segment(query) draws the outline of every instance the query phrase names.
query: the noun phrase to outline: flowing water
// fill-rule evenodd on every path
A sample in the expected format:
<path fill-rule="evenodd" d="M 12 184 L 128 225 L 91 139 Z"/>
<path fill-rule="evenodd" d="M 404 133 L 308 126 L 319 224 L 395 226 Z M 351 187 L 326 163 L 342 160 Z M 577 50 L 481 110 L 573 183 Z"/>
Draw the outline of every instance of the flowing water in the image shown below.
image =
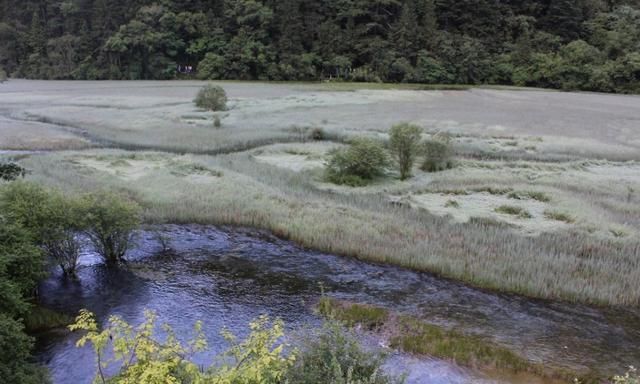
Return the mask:
<path fill-rule="evenodd" d="M 156 231 L 140 232 L 137 249 L 130 253 L 128 266 L 117 270 L 105 268 L 93 254 L 82 255 L 78 280 L 63 279 L 56 271 L 40 288 L 44 306 L 70 314 L 86 308 L 95 313 L 101 322 L 114 313 L 135 324 L 142 321 L 144 309 L 154 310 L 162 323 L 169 323 L 181 337 L 188 338 L 195 322 L 202 319 L 213 351 L 196 357 L 197 362 L 205 364 L 225 346 L 218 332 L 224 327 L 239 335 L 245 335 L 249 321 L 262 314 L 283 318 L 291 334 L 304 332 L 306 327 L 320 325 L 320 320 L 312 310 L 319 297 L 319 283 L 323 284 L 328 295 L 346 300 L 383 306 L 392 310 L 414 315 L 432 323 L 484 336 L 510 348 L 535 361 L 557 366 L 577 369 L 589 367 L 608 373 L 623 372 L 626 366 L 640 363 L 640 311 L 628 309 L 601 309 L 587 306 L 527 299 L 519 296 L 487 292 L 427 274 L 310 251 L 260 231 L 196 226 L 162 226 Z M 40 335 L 37 345 L 38 358 L 49 367 L 55 383 L 90 383 L 95 371 L 94 357 L 89 348 L 75 348 L 78 335 L 59 330 Z M 438 383 L 525 382 L 523 378 L 488 379 L 485 375 L 460 368 L 448 362 L 392 353 L 385 367 L 392 373 L 409 373 L 408 383 Z M 157 237 L 158 232 L 171 240 L 172 253 L 162 252 Z"/>

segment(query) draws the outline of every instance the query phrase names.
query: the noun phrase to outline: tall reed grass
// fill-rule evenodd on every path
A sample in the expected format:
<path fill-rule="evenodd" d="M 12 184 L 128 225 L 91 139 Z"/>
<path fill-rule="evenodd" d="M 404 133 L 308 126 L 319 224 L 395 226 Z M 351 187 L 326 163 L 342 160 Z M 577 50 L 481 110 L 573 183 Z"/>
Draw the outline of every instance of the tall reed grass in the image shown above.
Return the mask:
<path fill-rule="evenodd" d="M 38 154 L 22 161 L 32 172 L 29 178 L 66 189 L 70 192 L 113 188 L 126 191 L 143 205 L 146 221 L 156 223 L 193 223 L 250 226 L 269 230 L 278 235 L 322 251 L 426 271 L 484 288 L 518 293 L 533 297 L 612 305 L 639 305 L 640 296 L 640 243 L 631 237 L 617 240 L 594 237 L 582 232 L 549 233 L 534 237 L 523 236 L 502 227 L 478 223 L 456 224 L 423 211 L 390 204 L 385 193 L 361 194 L 336 193 L 317 189 L 309 175 L 286 171 L 252 161 L 247 153 L 219 156 L 180 156 L 180 162 L 190 162 L 221 172 L 222 176 L 202 179 L 172 172 L 170 166 L 150 167 L 134 180 L 126 179 L 82 165 L 77 160 L 90 153 Z M 126 151 L 95 151 L 95 155 L 117 158 L 130 156 Z M 150 156 L 175 159 L 173 155 L 155 153 Z"/>

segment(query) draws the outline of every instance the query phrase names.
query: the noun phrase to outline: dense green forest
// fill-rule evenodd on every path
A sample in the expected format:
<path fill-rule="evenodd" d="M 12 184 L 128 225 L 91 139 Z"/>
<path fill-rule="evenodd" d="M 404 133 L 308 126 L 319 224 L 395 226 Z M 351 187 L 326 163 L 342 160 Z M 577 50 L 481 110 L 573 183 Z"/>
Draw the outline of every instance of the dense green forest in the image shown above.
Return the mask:
<path fill-rule="evenodd" d="M 15 77 L 51 79 L 168 79 L 190 77 L 206 79 L 308 80 L 335 79 L 355 81 L 412 82 L 422 83 L 507 84 L 614 92 L 640 92 L 640 1 L 633 0 L 232 0 L 0 0 L 0 68 Z"/>

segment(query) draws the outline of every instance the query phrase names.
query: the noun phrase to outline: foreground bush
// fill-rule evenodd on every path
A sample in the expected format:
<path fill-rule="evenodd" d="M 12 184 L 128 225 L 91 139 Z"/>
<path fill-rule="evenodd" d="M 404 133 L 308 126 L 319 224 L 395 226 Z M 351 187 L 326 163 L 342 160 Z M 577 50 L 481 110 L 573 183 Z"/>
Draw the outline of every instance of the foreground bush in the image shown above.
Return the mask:
<path fill-rule="evenodd" d="M 366 138 L 359 138 L 354 140 L 348 148 L 335 149 L 329 153 L 329 157 L 326 163 L 325 176 L 328 181 L 337 184 L 344 184 L 352 186 L 361 186 L 378 176 L 382 175 L 388 165 L 388 157 L 381 143 L 375 140 Z"/>
<path fill-rule="evenodd" d="M 381 367 L 384 359 L 382 355 L 363 351 L 354 335 L 348 331 L 344 330 L 338 323 L 331 321 L 326 323 L 319 335 L 315 335 L 304 344 L 304 348 L 297 358 L 296 363 L 287 377 L 289 384 L 325 383 L 358 384 L 381 384 L 394 383 L 398 381 L 383 374 Z"/>
<path fill-rule="evenodd" d="M 195 354 L 207 350 L 207 341 L 202 330 L 202 322 L 195 323 L 194 338 L 185 344 L 178 340 L 170 327 L 165 325 L 162 334 L 158 334 L 155 314 L 149 311 L 145 313 L 145 322 L 136 327 L 131 326 L 119 317 L 113 315 L 104 329 L 100 329 L 93 314 L 82 309 L 74 324 L 69 327 L 72 331 L 85 331 L 85 335 L 76 343 L 79 348 L 88 343 L 93 347 L 97 359 L 98 369 L 96 381 L 120 384 L 133 383 L 170 383 L 271 384 L 282 383 L 285 376 L 295 360 L 295 355 L 284 356 L 284 344 L 280 343 L 283 336 L 283 325 L 281 321 L 270 322 L 264 315 L 250 324 L 251 334 L 245 339 L 239 342 L 229 331 L 222 331 L 223 336 L 230 346 L 221 356 L 222 365 L 214 365 L 203 369 L 189 359 Z M 112 377 L 107 377 L 105 370 L 110 367 L 119 367 L 119 371 Z"/>
<path fill-rule="evenodd" d="M 448 138 L 435 138 L 437 139 L 425 140 L 423 145 L 424 159 L 421 168 L 423 171 L 430 172 L 437 172 L 452 168 L 453 168 L 454 164 L 452 157 L 453 153 L 450 142 L 449 142 Z"/>
<path fill-rule="evenodd" d="M 404 180 L 410 177 L 413 166 L 420 147 L 420 144 L 422 129 L 415 125 L 404 123 L 392 127 L 390 131 L 390 148 L 398 164 L 401 180 Z"/>
<path fill-rule="evenodd" d="M 140 224 L 140 208 L 136 203 L 116 194 L 108 192 L 87 195 L 84 200 L 86 216 L 86 232 L 97 253 L 108 263 L 112 264 L 122 262 L 127 251 L 134 245 L 133 236 L 134 231 Z"/>
<path fill-rule="evenodd" d="M 640 384 L 640 375 L 635 367 L 631 367 L 630 366 L 628 371 L 625 375 L 621 376 L 616 376 L 612 379 L 615 384 Z"/>
<path fill-rule="evenodd" d="M 226 110 L 227 96 L 225 91 L 222 87 L 215 85 L 210 84 L 201 88 L 196 97 L 194 101 L 197 107 L 211 111 L 222 111 Z"/>
<path fill-rule="evenodd" d="M 169 326 L 158 327 L 156 323 L 157 316 L 152 312 L 145 312 L 145 321 L 135 328 L 115 315 L 110 318 L 105 328 L 101 329 L 92 313 L 83 309 L 69 329 L 86 333 L 76 342 L 79 348 L 89 343 L 93 348 L 98 363 L 97 382 L 121 384 L 136 383 L 201 383 L 224 384 L 388 384 L 397 382 L 381 373 L 383 356 L 363 351 L 352 334 L 343 330 L 336 322 L 329 322 L 315 335 L 304 342 L 302 350 L 285 351 L 283 324 L 280 320 L 271 321 L 265 316 L 261 316 L 250 324 L 250 333 L 245 339 L 240 341 L 228 331 L 221 332 L 230 347 L 215 360 L 220 363 L 201 368 L 191 360 L 194 354 L 206 351 L 208 346 L 200 321 L 195 324 L 193 338 L 185 344 L 179 341 Z M 118 371 L 112 377 L 106 374 L 117 367 Z"/>

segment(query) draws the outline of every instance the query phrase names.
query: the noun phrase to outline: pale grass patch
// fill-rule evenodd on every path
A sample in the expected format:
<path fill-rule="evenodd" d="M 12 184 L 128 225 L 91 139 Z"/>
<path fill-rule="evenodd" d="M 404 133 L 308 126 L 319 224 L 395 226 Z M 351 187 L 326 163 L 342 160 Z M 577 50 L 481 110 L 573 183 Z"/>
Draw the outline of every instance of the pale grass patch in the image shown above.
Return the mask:
<path fill-rule="evenodd" d="M 515 292 L 532 296 L 595 303 L 620 304 L 638 304 L 640 300 L 640 287 L 634 283 L 640 280 L 640 258 L 637 241 L 630 237 L 621 238 L 619 243 L 597 239 L 585 234 L 565 234 L 559 232 L 527 237 L 496 227 L 479 224 L 456 224 L 420 211 L 390 205 L 384 195 L 328 195 L 315 189 L 312 182 L 303 175 L 284 172 L 266 164 L 261 166 L 247 154 L 220 156 L 183 156 L 180 161 L 219 170 L 224 174 L 213 183 L 196 182 L 165 167 L 147 169 L 147 174 L 135 180 L 104 176 L 106 172 L 76 163 L 74 159 L 87 153 L 37 155 L 22 161 L 32 172 L 31 179 L 77 192 L 108 188 L 115 188 L 127 191 L 145 207 L 145 219 L 149 222 L 228 224 L 262 228 L 319 250 L 428 271 L 484 287 Z M 115 151 L 95 151 L 96 156 L 130 158 L 131 152 Z M 173 155 L 149 154 L 157 157 L 159 163 L 176 160 Z"/>

